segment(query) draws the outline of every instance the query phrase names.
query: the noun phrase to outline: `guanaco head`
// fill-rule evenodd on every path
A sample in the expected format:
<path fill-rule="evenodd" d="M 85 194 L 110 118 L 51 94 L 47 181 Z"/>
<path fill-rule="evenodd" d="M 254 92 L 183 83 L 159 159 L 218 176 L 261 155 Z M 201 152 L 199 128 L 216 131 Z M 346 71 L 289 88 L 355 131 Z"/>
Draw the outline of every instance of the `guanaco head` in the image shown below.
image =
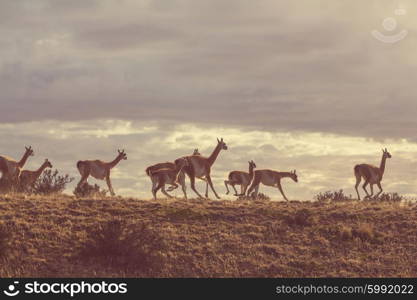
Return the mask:
<path fill-rule="evenodd" d="M 45 162 L 44 162 L 46 166 L 46 167 L 50 168 L 54 167 L 53 166 L 49 160 L 47 159 L 45 159 Z"/>
<path fill-rule="evenodd" d="M 384 158 L 391 158 L 392 156 L 391 155 L 387 150 L 387 148 L 383 149 L 382 150 Z"/>
<path fill-rule="evenodd" d="M 25 147 L 26 151 L 26 155 L 29 156 L 34 156 L 34 152 L 31 146 L 27 147 Z"/>
<path fill-rule="evenodd" d="M 195 150 L 194 148 L 193 155 L 201 155 L 201 153 L 200 153 L 198 148 L 196 148 Z"/>
<path fill-rule="evenodd" d="M 249 163 L 249 167 L 254 168 L 252 169 L 256 168 L 256 165 L 254 161 L 252 160 L 247 162 Z"/>
<path fill-rule="evenodd" d="M 217 137 L 218 145 L 219 146 L 220 146 L 222 150 L 227 150 L 228 148 L 226 144 L 223 140 L 223 138 L 220 139 L 220 141 Z"/>
<path fill-rule="evenodd" d="M 119 157 L 120 159 L 127 160 L 127 156 L 124 149 L 121 151 L 118 149 Z"/>
<path fill-rule="evenodd" d="M 298 177 L 296 173 L 296 170 L 294 170 L 290 172 L 291 176 L 290 174 L 291 179 L 292 179 L 296 182 L 298 182 Z"/>

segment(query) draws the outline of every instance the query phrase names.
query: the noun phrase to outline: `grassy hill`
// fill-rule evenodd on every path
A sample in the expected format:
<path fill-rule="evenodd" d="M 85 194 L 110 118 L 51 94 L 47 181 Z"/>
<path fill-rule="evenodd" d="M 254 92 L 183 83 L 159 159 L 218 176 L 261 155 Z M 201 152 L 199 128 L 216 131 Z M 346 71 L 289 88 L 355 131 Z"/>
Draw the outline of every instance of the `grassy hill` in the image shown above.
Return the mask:
<path fill-rule="evenodd" d="M 146 201 L 134 199 L 114 198 L 79 200 L 68 196 L 50 197 L 0 196 L 0 277 L 7 277 L 150 277 L 318 277 L 322 276 L 365 277 L 392 276 L 417 277 L 417 205 L 409 203 L 350 202 L 330 203 L 309 202 L 233 201 Z"/>

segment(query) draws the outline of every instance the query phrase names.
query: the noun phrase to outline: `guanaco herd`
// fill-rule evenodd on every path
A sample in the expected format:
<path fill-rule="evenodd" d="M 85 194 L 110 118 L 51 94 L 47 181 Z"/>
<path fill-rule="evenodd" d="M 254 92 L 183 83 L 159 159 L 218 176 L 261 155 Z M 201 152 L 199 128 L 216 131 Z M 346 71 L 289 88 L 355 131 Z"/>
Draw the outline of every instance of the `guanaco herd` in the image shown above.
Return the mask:
<path fill-rule="evenodd" d="M 172 198 L 168 193 L 180 186 L 187 201 L 187 195 L 185 181 L 185 175 L 189 176 L 191 188 L 199 198 L 203 198 L 195 187 L 195 179 L 198 178 L 206 183 L 205 197 L 208 198 L 208 188 L 210 187 L 216 198 L 221 199 L 214 188 L 211 176 L 211 169 L 221 151 L 229 149 L 222 138 L 217 140 L 217 144 L 210 156 L 206 157 L 200 154 L 197 148 L 191 155 L 178 158 L 173 162 L 158 163 L 148 167 L 145 172 L 151 178 L 153 199 L 157 200 L 157 193 L 160 189 L 165 196 Z M 235 196 L 250 196 L 257 197 L 260 184 L 278 188 L 284 199 L 288 202 L 281 185 L 281 178 L 290 178 L 295 182 L 299 181 L 295 170 L 288 172 L 280 172 L 267 169 L 257 170 L 255 162 L 251 159 L 248 172 L 242 171 L 231 171 L 224 182 L 226 189 L 226 194 L 230 194 L 229 185 L 233 188 Z M 47 158 L 38 170 L 31 171 L 22 169 L 29 157 L 34 156 L 34 150 L 30 147 L 25 147 L 25 152 L 21 160 L 17 161 L 5 156 L 0 156 L 0 170 L 2 174 L 1 181 L 5 181 L 20 187 L 22 191 L 28 191 L 45 169 L 54 167 Z M 385 147 L 382 151 L 382 159 L 379 167 L 368 164 L 359 164 L 354 166 L 354 174 L 356 178 L 355 189 L 359 200 L 361 200 L 358 187 L 363 177 L 364 183 L 362 187 L 366 194 L 365 199 L 373 197 L 377 198 L 383 192 L 381 184 L 387 159 L 392 157 Z M 122 160 L 127 160 L 127 156 L 124 150 L 119 150 L 116 158 L 109 162 L 98 160 L 79 160 L 76 165 L 81 177 L 77 187 L 84 185 L 90 176 L 100 180 L 105 179 L 111 195 L 115 196 L 110 177 L 110 171 Z M 374 197 L 373 192 L 374 183 L 378 186 L 379 191 Z M 236 191 L 235 185 L 240 186 L 240 193 Z M 365 188 L 370 184 L 370 194 Z M 168 190 L 164 188 L 169 185 Z"/>

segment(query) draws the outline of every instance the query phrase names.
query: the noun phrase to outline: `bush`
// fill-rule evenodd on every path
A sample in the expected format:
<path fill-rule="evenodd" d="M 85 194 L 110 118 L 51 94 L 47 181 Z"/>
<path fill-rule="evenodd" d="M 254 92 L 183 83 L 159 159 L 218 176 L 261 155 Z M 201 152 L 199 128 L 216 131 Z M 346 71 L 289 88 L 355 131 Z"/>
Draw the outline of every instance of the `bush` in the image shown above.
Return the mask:
<path fill-rule="evenodd" d="M 405 197 L 397 193 L 382 193 L 378 198 L 378 200 L 382 201 L 393 202 L 400 202 L 405 199 Z"/>
<path fill-rule="evenodd" d="M 87 234 L 87 239 L 85 243 L 79 250 L 77 257 L 90 262 L 96 262 L 103 266 L 125 271 L 131 271 L 138 272 L 142 275 L 155 275 L 160 270 L 162 259 L 162 252 L 165 247 L 162 239 L 159 234 L 149 228 L 144 223 L 127 225 L 123 220 L 112 220 L 97 225 L 97 228 L 92 228 Z"/>
<path fill-rule="evenodd" d="M 34 194 L 45 195 L 57 194 L 62 193 L 65 189 L 67 184 L 72 182 L 74 179 L 67 174 L 65 175 L 59 175 L 58 169 L 54 171 L 50 170 L 45 170 L 31 188 L 29 192 Z"/>
<path fill-rule="evenodd" d="M 315 218 L 310 210 L 304 209 L 300 209 L 302 210 L 297 210 L 294 215 L 290 216 L 288 216 L 284 219 L 290 227 L 291 226 L 299 226 L 304 227 L 311 226 L 317 222 L 316 218 Z"/>
<path fill-rule="evenodd" d="M 75 196 L 79 198 L 88 197 L 96 197 L 100 198 L 105 197 L 108 191 L 100 188 L 100 186 L 96 184 L 92 185 L 91 185 L 86 182 L 81 186 L 77 186 L 73 192 Z"/>
<path fill-rule="evenodd" d="M 352 199 L 352 195 L 346 196 L 341 188 L 339 191 L 327 191 L 323 193 L 321 193 L 321 192 L 314 197 L 316 200 L 320 202 L 333 201 L 337 202 L 338 201 L 348 201 Z"/>
<path fill-rule="evenodd" d="M 255 197 L 255 192 L 252 192 L 250 196 L 243 195 L 238 197 L 237 200 L 254 200 L 269 201 L 270 199 L 270 197 L 265 194 L 261 193 L 258 193 L 257 197 Z"/>

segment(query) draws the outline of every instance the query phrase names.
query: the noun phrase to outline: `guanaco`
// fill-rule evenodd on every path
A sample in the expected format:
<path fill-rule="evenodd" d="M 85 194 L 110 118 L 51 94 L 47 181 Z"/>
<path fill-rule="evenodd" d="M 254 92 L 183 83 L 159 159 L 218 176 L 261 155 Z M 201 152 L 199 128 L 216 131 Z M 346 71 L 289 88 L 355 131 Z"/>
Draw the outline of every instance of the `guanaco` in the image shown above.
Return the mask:
<path fill-rule="evenodd" d="M 38 170 L 31 171 L 27 170 L 25 170 L 21 171 L 19 178 L 19 184 L 23 191 L 28 191 L 29 188 L 33 186 L 33 185 L 40 176 L 45 169 L 47 168 L 51 168 L 53 167 L 51 163 L 48 159 L 45 159 L 44 163 L 40 166 Z"/>
<path fill-rule="evenodd" d="M 211 155 L 209 157 L 205 157 L 201 155 L 194 155 L 186 157 L 188 161 L 189 165 L 183 168 L 183 171 L 187 174 L 190 179 L 191 189 L 197 194 L 199 198 L 203 198 L 195 188 L 195 178 L 202 178 L 204 177 L 217 199 L 220 199 L 213 186 L 211 178 L 211 168 L 218 156 L 221 150 L 227 150 L 228 148 L 226 144 L 223 140 L 223 138 L 219 139 L 217 137 L 217 144 Z M 185 181 L 181 183 L 184 189 Z"/>
<path fill-rule="evenodd" d="M 186 166 L 188 166 L 188 162 L 186 158 L 180 158 L 174 161 L 175 168 L 167 168 L 159 169 L 151 173 L 151 179 L 153 184 L 152 189 L 152 193 L 155 201 L 157 199 L 156 195 L 159 189 L 161 189 L 165 184 L 169 184 L 173 186 L 178 187 L 177 180 L 178 182 L 178 175 L 182 169 Z M 169 194 L 165 193 L 169 198 L 173 198 Z"/>
<path fill-rule="evenodd" d="M 110 173 L 111 169 L 117 165 L 121 160 L 127 160 L 127 154 L 123 151 L 118 150 L 118 155 L 113 161 L 109 162 L 104 162 L 100 160 L 86 160 L 77 162 L 77 168 L 81 174 L 81 178 L 77 186 L 77 188 L 83 184 L 87 182 L 87 180 L 90 175 L 97 179 L 102 180 L 106 179 L 107 184 L 110 192 L 113 197 L 115 194 L 111 182 L 110 177 Z"/>
<path fill-rule="evenodd" d="M 281 179 L 287 177 L 291 178 L 294 182 L 298 182 L 298 178 L 295 170 L 288 172 L 279 172 L 271 170 L 266 169 L 264 170 L 256 170 L 254 173 L 254 177 L 251 185 L 248 191 L 248 196 L 251 195 L 252 190 L 256 190 L 254 196 L 256 198 L 258 193 L 259 187 L 261 183 L 267 186 L 276 186 L 279 190 L 286 201 L 288 200 L 283 191 L 281 184 Z"/>
<path fill-rule="evenodd" d="M 0 156 L 0 171 L 2 174 L 2 180 L 7 180 L 14 184 L 16 184 L 20 175 L 21 170 L 30 156 L 34 156 L 34 152 L 31 146 L 27 147 L 25 147 L 25 152 L 20 161 L 16 161 L 8 157 L 4 156 Z"/>
<path fill-rule="evenodd" d="M 382 157 L 381 162 L 379 167 L 368 164 L 359 164 L 354 166 L 354 172 L 356 179 L 355 189 L 357 193 L 358 200 L 361 200 L 359 194 L 358 187 L 361 181 L 362 177 L 363 177 L 365 181 L 362 187 L 366 194 L 365 199 L 373 197 L 373 185 L 376 184 L 380 190 L 375 196 L 376 199 L 383 191 L 381 184 L 382 179 L 385 171 L 386 159 L 391 158 L 391 154 L 386 149 L 382 149 Z M 368 194 L 366 187 L 369 183 L 370 185 L 371 194 Z"/>
<path fill-rule="evenodd" d="M 228 176 L 228 180 L 225 180 L 224 182 L 227 190 L 226 195 L 230 193 L 228 186 L 229 185 L 231 185 L 235 192 L 234 196 L 239 196 L 246 195 L 246 193 L 247 189 L 251 182 L 253 178 L 254 172 L 255 167 L 256 169 L 256 165 L 252 160 L 248 162 L 249 164 L 249 173 L 241 171 L 231 171 Z M 241 187 L 241 192 L 239 195 L 237 192 L 235 185 L 240 185 Z"/>

